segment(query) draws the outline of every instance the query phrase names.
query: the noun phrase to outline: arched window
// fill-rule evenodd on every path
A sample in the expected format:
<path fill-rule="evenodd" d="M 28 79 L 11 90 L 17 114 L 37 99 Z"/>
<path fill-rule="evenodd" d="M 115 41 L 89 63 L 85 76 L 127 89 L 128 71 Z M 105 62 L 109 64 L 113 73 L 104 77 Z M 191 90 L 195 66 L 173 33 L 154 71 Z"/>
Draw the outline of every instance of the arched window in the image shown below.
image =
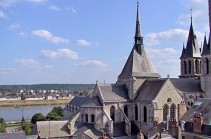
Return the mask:
<path fill-rule="evenodd" d="M 199 74 L 199 62 L 197 58 L 195 61 L 195 70 L 196 74 Z"/>
<path fill-rule="evenodd" d="M 209 74 L 209 61 L 207 57 L 206 60 L 206 74 Z"/>
<path fill-rule="evenodd" d="M 135 105 L 135 120 L 138 120 L 138 107 L 139 106 Z"/>
<path fill-rule="evenodd" d="M 199 62 L 199 73 L 201 73 L 201 59 Z"/>
<path fill-rule="evenodd" d="M 85 121 L 88 122 L 88 114 L 85 114 Z"/>
<path fill-rule="evenodd" d="M 95 121 L 95 115 L 93 113 L 91 116 L 91 122 L 94 123 Z"/>
<path fill-rule="evenodd" d="M 168 112 L 169 108 L 167 104 L 165 106 L 164 104 L 163 111 L 163 121 L 167 121 L 167 117 L 169 113 Z"/>
<path fill-rule="evenodd" d="M 144 106 L 144 122 L 147 122 L 147 108 L 148 107 Z"/>
<path fill-rule="evenodd" d="M 189 59 L 189 74 L 191 74 L 191 69 L 192 69 L 191 65 L 191 61 Z"/>
<path fill-rule="evenodd" d="M 113 106 L 111 106 L 110 111 L 110 116 L 113 121 L 115 121 L 115 107 Z"/>
<path fill-rule="evenodd" d="M 176 117 L 176 108 L 175 104 L 172 104 L 170 108 L 170 115 L 171 119 L 175 119 Z"/>
<path fill-rule="evenodd" d="M 127 117 L 128 117 L 128 106 L 126 104 L 124 107 L 124 112 Z"/>
<path fill-rule="evenodd" d="M 184 63 L 184 74 L 187 74 L 187 64 L 185 60 Z"/>

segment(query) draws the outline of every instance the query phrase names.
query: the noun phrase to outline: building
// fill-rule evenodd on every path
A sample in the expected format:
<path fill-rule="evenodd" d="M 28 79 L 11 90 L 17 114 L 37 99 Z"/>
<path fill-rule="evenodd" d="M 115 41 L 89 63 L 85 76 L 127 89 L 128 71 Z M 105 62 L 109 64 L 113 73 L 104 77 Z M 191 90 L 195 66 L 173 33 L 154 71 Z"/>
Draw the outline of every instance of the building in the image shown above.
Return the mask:
<path fill-rule="evenodd" d="M 136 138 L 142 136 L 150 138 L 158 136 L 163 130 L 168 130 L 171 135 L 179 136 L 180 130 L 178 125 L 179 119 L 183 119 L 182 123 L 186 123 L 187 128 L 182 128 L 182 133 L 185 139 L 186 132 L 189 132 L 189 128 L 188 124 L 190 119 L 187 115 L 191 114 L 197 109 L 194 109 L 199 100 L 202 108 L 202 106 L 209 106 L 209 99 L 202 99 L 211 97 L 211 63 L 211 37 L 209 37 L 209 41 L 207 44 L 205 36 L 203 51 L 199 48 L 192 21 L 192 16 L 187 44 L 183 46 L 183 50 L 180 58 L 181 62 L 181 72 L 178 78 L 170 78 L 169 75 L 165 78 L 161 78 L 159 74 L 156 70 L 145 51 L 144 45 L 144 41 L 141 30 L 139 11 L 139 7 L 137 4 L 136 26 L 134 42 L 131 52 L 120 74 L 116 83 L 112 84 L 101 84 L 97 82 L 95 88 L 93 96 L 86 99 L 78 97 L 69 102 L 65 110 L 70 123 L 69 124 L 70 134 L 73 135 L 82 127 L 89 125 L 91 129 L 95 129 L 103 133 L 110 137 L 121 138 Z M 211 128 L 209 127 L 211 119 L 208 111 L 208 119 L 205 123 L 199 120 L 192 120 L 201 126 L 204 125 L 209 132 L 204 136 L 210 136 Z M 195 113 L 192 118 L 192 119 L 197 118 L 203 117 L 202 113 L 197 114 Z M 204 130 L 199 131 L 202 127 L 199 129 L 194 129 L 190 130 L 196 133 L 204 133 Z M 210 20 L 211 18 L 211 6 L 210 7 Z M 211 0 L 209 0 L 209 6 L 211 4 Z M 190 123 L 194 126 L 194 122 Z M 189 110 L 186 114 L 187 108 Z M 85 132 L 79 134 L 85 134 Z"/>

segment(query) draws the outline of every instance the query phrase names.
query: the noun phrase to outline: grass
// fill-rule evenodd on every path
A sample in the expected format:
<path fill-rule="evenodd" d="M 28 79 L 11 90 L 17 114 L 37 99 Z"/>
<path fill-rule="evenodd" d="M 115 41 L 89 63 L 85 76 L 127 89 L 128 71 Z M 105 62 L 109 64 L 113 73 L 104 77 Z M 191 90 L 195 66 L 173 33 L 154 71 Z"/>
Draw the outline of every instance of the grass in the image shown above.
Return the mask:
<path fill-rule="evenodd" d="M 66 104 L 70 102 L 70 99 L 58 99 L 56 100 L 23 100 L 7 101 L 0 101 L 0 107 L 14 107 L 27 106 L 31 106 L 46 105 L 57 105 Z"/>

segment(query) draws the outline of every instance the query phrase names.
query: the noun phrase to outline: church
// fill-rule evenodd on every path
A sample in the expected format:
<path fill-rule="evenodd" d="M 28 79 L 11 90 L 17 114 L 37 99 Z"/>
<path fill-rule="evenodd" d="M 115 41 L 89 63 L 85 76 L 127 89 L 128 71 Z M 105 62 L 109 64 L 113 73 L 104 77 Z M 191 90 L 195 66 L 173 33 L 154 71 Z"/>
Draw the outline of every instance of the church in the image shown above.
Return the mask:
<path fill-rule="evenodd" d="M 208 43 L 205 35 L 203 46 L 203 48 L 199 47 L 191 18 L 188 40 L 186 46 L 184 44 L 180 59 L 181 64 L 179 65 L 181 70 L 179 78 L 170 78 L 170 76 L 163 78 L 159 75 L 144 48 L 144 39 L 142 34 L 139 13 L 139 7 L 137 3 L 136 23 L 134 41 L 130 54 L 115 84 L 102 84 L 97 82 L 92 97 L 87 97 L 77 96 L 71 100 L 69 104 L 65 107 L 64 114 L 67 119 L 70 120 L 68 127 L 72 136 L 77 136 L 77 138 L 99 138 L 103 133 L 110 138 L 132 138 L 141 132 L 145 137 L 151 138 L 163 130 L 167 130 L 170 128 L 169 121 L 179 121 L 185 114 L 188 109 L 192 109 L 193 103 L 199 99 L 211 97 L 211 46 L 211 37 L 208 38 Z M 209 0 L 209 17 L 211 23 L 211 0 Z"/>

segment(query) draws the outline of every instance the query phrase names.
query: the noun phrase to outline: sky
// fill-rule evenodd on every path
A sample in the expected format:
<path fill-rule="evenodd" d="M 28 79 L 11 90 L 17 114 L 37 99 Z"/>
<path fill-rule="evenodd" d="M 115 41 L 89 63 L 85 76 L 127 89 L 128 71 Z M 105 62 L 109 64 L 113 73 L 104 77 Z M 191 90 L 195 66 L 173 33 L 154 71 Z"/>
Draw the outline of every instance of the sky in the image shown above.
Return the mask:
<path fill-rule="evenodd" d="M 111 83 L 115 83 L 126 61 L 133 46 L 136 20 L 136 10 L 137 0 L 0 0 L 0 80 L 0 84 L 4 85 L 9 84 L 32 84 L 55 83 L 83 83 L 81 84 L 100 82 Z M 190 23 L 191 12 L 193 17 L 193 24 L 200 47 L 205 34 L 209 36 L 208 21 L 208 0 L 140 0 L 139 6 L 142 34 L 144 38 L 144 46 L 157 70 L 164 79 L 168 74 L 173 78 L 177 77 L 180 73 L 180 57 L 183 45 L 186 45 Z"/>

